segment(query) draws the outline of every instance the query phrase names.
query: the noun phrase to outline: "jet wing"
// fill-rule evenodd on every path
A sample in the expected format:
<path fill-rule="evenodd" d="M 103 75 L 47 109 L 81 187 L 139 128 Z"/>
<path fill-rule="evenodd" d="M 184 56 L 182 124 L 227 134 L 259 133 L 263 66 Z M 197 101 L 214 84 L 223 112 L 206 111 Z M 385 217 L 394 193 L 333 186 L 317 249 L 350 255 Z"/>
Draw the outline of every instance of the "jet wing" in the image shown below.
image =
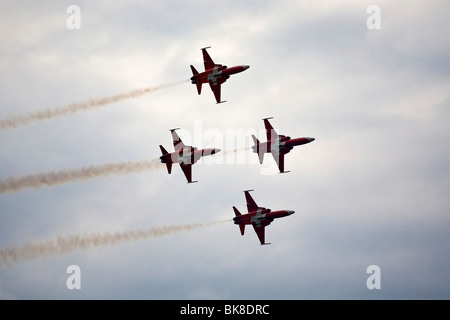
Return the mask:
<path fill-rule="evenodd" d="M 266 131 L 267 141 L 270 141 L 278 138 L 278 135 L 268 120 L 273 118 L 265 118 L 264 121 Z"/>
<path fill-rule="evenodd" d="M 262 225 L 258 227 L 257 225 L 253 224 L 254 229 L 262 245 L 265 244 L 265 226 Z"/>
<path fill-rule="evenodd" d="M 193 183 L 198 181 L 192 181 L 192 164 L 188 164 L 180 163 L 180 166 L 188 182 L 189 183 Z"/>
<path fill-rule="evenodd" d="M 225 80 L 224 78 L 220 78 L 218 79 L 209 81 L 209 84 L 213 92 L 217 103 L 221 103 L 226 101 L 221 101 L 221 84 L 225 82 Z"/>
<path fill-rule="evenodd" d="M 260 241 L 261 245 L 269 244 L 270 243 L 265 243 L 265 227 L 270 224 L 270 221 L 265 221 L 259 224 L 252 224 L 255 231 Z"/>
<path fill-rule="evenodd" d="M 185 146 L 181 139 L 177 134 L 177 133 L 174 131 L 178 129 L 171 129 L 172 139 L 173 137 L 173 143 L 175 151 L 179 151 L 183 148 L 185 147 Z"/>
<path fill-rule="evenodd" d="M 252 197 L 249 192 L 254 190 L 248 190 L 244 191 L 246 199 L 247 204 L 248 212 L 253 212 L 258 210 L 258 205 L 257 205 Z"/>
<path fill-rule="evenodd" d="M 274 153 L 274 151 L 271 151 L 273 157 L 276 162 L 279 169 L 280 173 L 284 173 L 284 158 L 285 154 L 283 153 L 278 153 L 280 152 Z"/>
<path fill-rule="evenodd" d="M 216 64 L 214 62 L 206 50 L 207 49 L 211 47 L 207 47 L 200 50 L 202 50 L 204 63 L 205 71 L 211 69 L 213 69 Z"/>

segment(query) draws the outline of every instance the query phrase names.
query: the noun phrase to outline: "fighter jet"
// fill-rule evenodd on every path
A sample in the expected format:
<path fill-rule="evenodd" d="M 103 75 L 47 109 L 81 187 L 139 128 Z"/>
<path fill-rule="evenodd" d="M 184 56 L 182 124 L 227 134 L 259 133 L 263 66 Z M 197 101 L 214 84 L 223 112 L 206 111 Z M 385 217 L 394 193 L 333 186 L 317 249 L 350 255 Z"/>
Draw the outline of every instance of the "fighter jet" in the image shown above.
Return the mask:
<path fill-rule="evenodd" d="M 269 209 L 263 207 L 259 207 L 251 196 L 249 192 L 255 190 L 245 190 L 244 192 L 246 197 L 248 213 L 242 215 L 234 205 L 233 207 L 236 217 L 233 218 L 235 224 L 239 224 L 241 235 L 244 235 L 245 229 L 245 225 L 251 224 L 253 227 L 260 241 L 261 245 L 271 244 L 265 242 L 265 227 L 269 225 L 275 218 L 279 218 L 291 215 L 295 212 L 291 210 L 286 210 L 272 211 Z"/>
<path fill-rule="evenodd" d="M 160 147 L 162 154 L 160 158 L 161 162 L 166 164 L 167 168 L 169 174 L 171 174 L 172 164 L 175 163 L 179 163 L 182 170 L 189 184 L 190 183 L 199 182 L 197 181 L 192 181 L 192 165 L 196 163 L 201 157 L 216 154 L 221 150 L 216 148 L 199 149 L 195 147 L 190 146 L 186 146 L 175 131 L 180 128 L 176 128 L 174 129 L 170 129 L 172 135 L 175 152 L 169 154 L 161 144 Z"/>
<path fill-rule="evenodd" d="M 215 64 L 211 58 L 206 50 L 211 47 L 206 47 L 201 49 L 202 50 L 204 63 L 205 71 L 200 73 L 195 69 L 193 65 L 190 65 L 193 75 L 191 78 L 192 84 L 196 84 L 198 93 L 200 96 L 203 83 L 209 83 L 210 87 L 214 94 L 217 104 L 225 102 L 227 101 L 221 101 L 221 84 L 223 83 L 233 74 L 239 73 L 248 69 L 250 67 L 247 65 L 236 66 L 228 68 L 227 66 L 219 64 Z"/>
<path fill-rule="evenodd" d="M 280 173 L 286 173 L 290 171 L 284 171 L 284 158 L 285 154 L 289 153 L 295 146 L 306 144 L 311 142 L 315 140 L 315 138 L 308 137 L 304 137 L 292 139 L 288 136 L 278 135 L 268 120 L 274 118 L 271 117 L 263 119 L 265 126 L 267 138 L 267 142 L 261 144 L 258 139 L 253 135 L 252 136 L 255 144 L 252 148 L 254 153 L 258 153 L 259 159 L 261 164 L 263 163 L 264 153 L 271 153 L 278 166 Z"/>

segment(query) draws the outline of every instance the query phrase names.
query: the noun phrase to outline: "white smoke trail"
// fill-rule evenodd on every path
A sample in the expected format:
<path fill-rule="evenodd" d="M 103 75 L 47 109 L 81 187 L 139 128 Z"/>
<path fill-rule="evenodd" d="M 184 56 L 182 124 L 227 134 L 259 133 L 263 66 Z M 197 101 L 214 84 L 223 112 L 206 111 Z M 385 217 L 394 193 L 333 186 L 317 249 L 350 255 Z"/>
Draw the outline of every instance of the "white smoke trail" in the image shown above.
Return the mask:
<path fill-rule="evenodd" d="M 133 162 L 123 162 L 107 164 L 96 166 L 83 167 L 78 169 L 72 169 L 35 174 L 32 174 L 20 177 L 11 177 L 4 179 L 0 179 L 0 194 L 11 192 L 16 192 L 22 189 L 29 188 L 38 189 L 47 186 L 52 186 L 65 183 L 92 179 L 103 176 L 135 173 L 148 170 L 153 170 L 163 167 L 159 159 L 152 159 L 154 160 L 149 160 Z"/>
<path fill-rule="evenodd" d="M 74 251 L 78 249 L 88 249 L 93 247 L 108 246 L 118 245 L 117 244 L 158 237 L 183 232 L 227 222 L 232 220 L 224 220 L 215 222 L 165 226 L 158 228 L 140 229 L 121 232 L 113 232 L 93 233 L 85 235 L 59 236 L 54 239 L 50 239 L 39 241 L 26 242 L 21 246 L 14 246 L 8 245 L 0 249 L 0 266 L 8 266 L 20 260 L 35 260 L 41 257 L 53 255 L 60 255 Z"/>
<path fill-rule="evenodd" d="M 248 147 L 238 148 L 231 149 L 227 150 L 221 150 L 221 152 L 213 154 L 210 156 L 215 157 L 227 155 L 232 153 L 236 154 L 240 152 L 250 150 L 251 147 L 249 145 Z"/>
<path fill-rule="evenodd" d="M 91 100 L 83 102 L 71 104 L 64 107 L 49 109 L 23 115 L 15 116 L 5 119 L 0 119 L 0 130 L 11 128 L 15 128 L 19 126 L 26 125 L 38 121 L 74 114 L 80 111 L 86 111 L 92 109 L 101 107 L 127 99 L 134 98 L 166 88 L 174 86 L 186 82 L 186 81 L 185 81 L 157 86 L 149 87 L 115 95 Z"/>
<path fill-rule="evenodd" d="M 111 175 L 122 175 L 163 168 L 164 166 L 159 159 L 132 162 L 130 161 L 106 164 L 95 166 L 94 165 L 86 167 L 56 171 L 52 171 L 43 173 L 31 174 L 19 177 L 0 178 L 0 194 L 17 192 L 26 188 L 38 189 L 72 182 L 88 180 Z M 223 153 L 233 152 L 236 153 L 245 149 L 224 150 Z"/>

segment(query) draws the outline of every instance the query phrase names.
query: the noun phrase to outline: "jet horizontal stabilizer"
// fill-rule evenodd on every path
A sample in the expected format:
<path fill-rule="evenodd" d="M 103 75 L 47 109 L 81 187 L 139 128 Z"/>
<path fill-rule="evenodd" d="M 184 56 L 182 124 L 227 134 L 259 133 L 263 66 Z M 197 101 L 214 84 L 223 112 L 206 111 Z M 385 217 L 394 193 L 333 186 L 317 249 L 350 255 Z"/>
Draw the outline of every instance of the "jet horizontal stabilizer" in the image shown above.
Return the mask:
<path fill-rule="evenodd" d="M 195 183 L 199 182 L 197 181 L 192 181 L 188 182 L 188 184 Z"/>
<path fill-rule="evenodd" d="M 248 189 L 250 190 L 245 190 L 242 192 L 247 192 L 254 191 L 254 189 Z"/>
<path fill-rule="evenodd" d="M 215 103 L 217 104 L 221 104 L 226 102 L 228 101 L 221 101 L 219 102 Z"/>
<path fill-rule="evenodd" d="M 266 120 L 273 119 L 273 117 L 266 117 L 268 118 L 264 118 L 261 120 Z"/>
<path fill-rule="evenodd" d="M 239 224 L 241 235 L 243 236 L 245 232 L 245 224 Z"/>
<path fill-rule="evenodd" d="M 265 243 L 261 244 L 262 246 L 265 245 L 270 245 L 272 243 Z"/>
<path fill-rule="evenodd" d="M 288 173 L 292 171 L 282 171 L 284 172 L 279 172 L 280 174 L 284 173 Z"/>
<path fill-rule="evenodd" d="M 173 128 L 175 129 L 170 129 L 171 132 L 175 131 L 181 128 Z"/>
<path fill-rule="evenodd" d="M 212 47 L 210 46 L 206 46 L 208 47 L 201 48 L 201 50 L 206 49 L 208 49 Z"/>

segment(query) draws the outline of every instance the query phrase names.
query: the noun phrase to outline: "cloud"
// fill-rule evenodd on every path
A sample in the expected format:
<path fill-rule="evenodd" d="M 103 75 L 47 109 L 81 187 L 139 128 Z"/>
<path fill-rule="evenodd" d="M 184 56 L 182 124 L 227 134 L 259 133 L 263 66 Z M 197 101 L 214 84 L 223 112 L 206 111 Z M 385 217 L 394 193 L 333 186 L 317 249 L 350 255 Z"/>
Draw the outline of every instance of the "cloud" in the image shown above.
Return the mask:
<path fill-rule="evenodd" d="M 187 185 L 179 167 L 169 175 L 164 170 L 102 179 L 2 195 L 0 202 L 0 244 L 22 243 L 27 239 L 45 239 L 59 234 L 131 229 L 154 225 L 191 223 L 232 218 L 232 205 L 246 209 L 242 190 L 253 188 L 256 203 L 272 209 L 295 209 L 295 215 L 272 222 L 265 236 L 273 244 L 262 248 L 250 227 L 243 237 L 232 223 L 146 241 L 67 254 L 34 261 L 20 261 L 11 268 L 0 270 L 3 298 L 23 298 L 252 299 L 364 298 L 369 299 L 448 298 L 447 214 L 448 160 L 448 84 L 444 59 L 448 54 L 446 18 L 448 10 L 446 2 L 380 3 L 382 30 L 367 30 L 366 23 L 368 1 L 251 3 L 179 3 L 175 11 L 173 2 L 150 6 L 140 1 L 111 3 L 82 1 L 82 30 L 65 30 L 66 7 L 47 3 L 24 12 L 19 5 L 8 4 L 8 17 L 3 13 L 1 38 L 7 39 L 0 55 L 2 74 L 1 116 L 26 113 L 167 82 L 189 78 L 189 63 L 202 68 L 201 47 L 211 45 L 210 54 L 219 64 L 251 64 L 251 69 L 228 80 L 221 92 L 228 103 L 216 106 L 207 86 L 200 97 L 190 83 L 128 101 L 122 101 L 106 109 L 94 110 L 0 132 L 0 172 L 2 177 L 106 163 L 152 159 L 159 155 L 158 145 L 172 145 L 168 129 L 179 126 L 192 135 L 200 121 L 204 132 L 262 128 L 262 117 L 274 116 L 274 125 L 283 135 L 316 137 L 314 143 L 295 149 L 285 157 L 289 174 L 261 175 L 259 164 L 198 164 L 192 169 L 197 184 Z M 76 263 L 82 270 L 83 290 L 70 293 L 65 286 L 67 265 Z M 382 290 L 374 292 L 365 287 L 367 265 L 379 264 L 382 274 Z M 38 13 L 33 24 L 26 22 L 35 8 Z M 204 138 L 194 144 L 214 143 Z"/>

